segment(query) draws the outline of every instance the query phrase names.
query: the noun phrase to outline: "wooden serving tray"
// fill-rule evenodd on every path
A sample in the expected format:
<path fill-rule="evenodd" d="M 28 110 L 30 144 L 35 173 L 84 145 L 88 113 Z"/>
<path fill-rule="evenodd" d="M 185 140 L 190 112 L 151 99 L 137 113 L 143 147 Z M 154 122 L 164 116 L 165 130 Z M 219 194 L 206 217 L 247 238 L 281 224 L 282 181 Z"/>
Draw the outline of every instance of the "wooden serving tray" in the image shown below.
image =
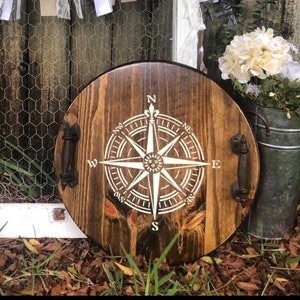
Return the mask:
<path fill-rule="evenodd" d="M 239 107 L 227 93 L 214 82 L 195 69 L 169 62 L 135 62 L 115 68 L 101 75 L 82 90 L 69 107 L 58 132 L 55 150 L 55 165 L 59 191 L 69 213 L 82 231 L 106 250 L 116 255 L 122 254 L 121 243 L 131 255 L 141 254 L 159 256 L 178 232 L 179 238 L 167 257 L 170 264 L 178 264 L 197 259 L 215 249 L 232 235 L 248 213 L 258 185 L 259 175 L 259 156 L 257 146 L 249 124 Z"/>

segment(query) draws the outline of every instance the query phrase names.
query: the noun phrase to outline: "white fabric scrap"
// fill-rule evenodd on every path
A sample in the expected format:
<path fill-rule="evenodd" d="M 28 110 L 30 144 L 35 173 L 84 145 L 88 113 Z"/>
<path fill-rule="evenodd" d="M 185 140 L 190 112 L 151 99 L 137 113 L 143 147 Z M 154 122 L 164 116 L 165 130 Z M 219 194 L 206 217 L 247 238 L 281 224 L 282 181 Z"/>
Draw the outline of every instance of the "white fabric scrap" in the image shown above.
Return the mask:
<path fill-rule="evenodd" d="M 17 0 L 16 9 L 15 18 L 16 20 L 20 19 L 21 15 L 21 0 Z"/>
<path fill-rule="evenodd" d="M 193 65 L 193 58 L 197 52 L 198 32 L 197 31 L 207 29 L 203 21 L 202 13 L 200 5 L 198 0 L 186 0 L 182 2 L 184 9 L 183 19 L 189 29 L 185 36 L 184 40 L 179 49 L 178 56 L 178 61 L 184 63 L 188 65 Z M 191 47 L 192 44 L 195 47 Z"/>
<path fill-rule="evenodd" d="M 94 0 L 94 4 L 97 17 L 100 16 L 113 12 L 112 4 L 111 0 Z"/>
<path fill-rule="evenodd" d="M 0 19 L 3 20 L 9 20 L 12 12 L 13 4 L 13 0 L 2 0 L 1 3 L 1 14 Z"/>
<path fill-rule="evenodd" d="M 74 2 L 74 3 L 76 10 L 77 15 L 81 20 L 83 17 L 81 5 L 81 1 L 79 0 L 73 0 Z"/>
<path fill-rule="evenodd" d="M 70 19 L 70 5 L 68 0 L 57 0 L 56 4 L 57 14 L 58 18 Z"/>
<path fill-rule="evenodd" d="M 16 20 L 20 19 L 21 15 L 21 0 L 13 0 L 13 3 L 10 15 L 9 20 Z"/>

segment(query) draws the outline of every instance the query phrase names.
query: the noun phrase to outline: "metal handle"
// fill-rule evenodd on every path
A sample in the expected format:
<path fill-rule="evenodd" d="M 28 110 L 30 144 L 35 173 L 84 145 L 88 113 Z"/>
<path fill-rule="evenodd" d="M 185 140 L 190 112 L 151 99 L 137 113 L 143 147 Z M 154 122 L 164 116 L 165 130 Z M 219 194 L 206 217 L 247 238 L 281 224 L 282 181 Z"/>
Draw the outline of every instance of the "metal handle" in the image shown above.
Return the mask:
<path fill-rule="evenodd" d="M 259 113 L 255 111 L 247 111 L 249 110 L 245 111 L 245 113 L 249 113 L 254 114 L 261 119 L 261 120 L 264 124 L 266 131 L 266 135 L 269 136 L 270 136 L 270 128 L 266 119 Z"/>
<path fill-rule="evenodd" d="M 64 130 L 64 134 L 62 138 L 64 141 L 63 145 L 61 162 L 62 164 L 61 182 L 62 188 L 64 190 L 66 186 L 73 187 L 78 184 L 78 171 L 74 167 L 74 155 L 76 147 L 76 144 L 80 137 L 80 129 L 78 125 L 70 126 L 67 122 Z"/>
<path fill-rule="evenodd" d="M 246 202 L 249 191 L 248 186 L 248 155 L 247 155 L 249 151 L 247 146 L 246 139 L 244 135 L 239 135 L 239 134 L 234 136 L 231 140 L 232 149 L 233 153 L 239 155 L 238 170 L 238 181 L 234 182 L 232 185 L 232 197 L 237 201 L 241 203 L 242 207 L 245 207 Z"/>

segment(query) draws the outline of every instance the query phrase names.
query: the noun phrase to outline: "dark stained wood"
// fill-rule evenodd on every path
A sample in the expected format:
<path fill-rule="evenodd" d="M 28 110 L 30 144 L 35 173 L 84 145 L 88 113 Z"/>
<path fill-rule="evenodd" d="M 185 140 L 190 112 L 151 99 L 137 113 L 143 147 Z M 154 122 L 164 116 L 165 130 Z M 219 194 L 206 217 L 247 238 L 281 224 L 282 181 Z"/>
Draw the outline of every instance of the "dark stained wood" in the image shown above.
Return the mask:
<path fill-rule="evenodd" d="M 79 92 L 90 82 L 104 72 L 112 67 L 111 55 L 113 18 L 110 14 L 99 17 L 96 16 L 96 14 L 93 1 L 82 1 L 82 7 L 83 19 L 79 19 L 75 11 L 72 14 L 72 22 L 70 29 L 72 33 L 70 36 L 70 48 L 72 52 L 72 62 L 70 66 L 70 74 L 72 78 L 71 95 L 71 99 L 74 99 Z"/>
<path fill-rule="evenodd" d="M 143 0 L 130 3 L 123 3 L 116 1 L 114 17 L 114 24 L 112 34 L 112 56 L 113 66 L 135 61 L 154 59 L 155 60 L 171 60 L 172 56 L 172 29 L 173 1 L 168 0 L 164 1 L 152 1 Z"/>
<path fill-rule="evenodd" d="M 73 10 L 72 18 L 70 44 L 72 51 L 72 57 L 71 72 L 72 76 L 71 97 L 72 99 L 90 82 L 104 72 L 114 67 L 128 62 L 153 59 L 172 60 L 172 14 L 173 0 L 161 1 L 150 1 L 142 0 L 124 4 L 117 0 L 113 8 L 113 13 L 97 17 L 94 8 L 94 3 L 86 1 L 82 3 L 83 19 L 79 19 Z"/>
<path fill-rule="evenodd" d="M 2 112 L 0 115 L 0 131 L 2 135 L 7 136 L 9 141 L 15 144 L 18 144 L 16 137 L 23 134 L 23 125 L 26 120 L 26 115 L 23 109 L 23 101 L 26 96 L 26 90 L 22 85 L 20 77 L 25 75 L 27 70 L 26 66 L 23 61 L 27 54 L 21 50 L 24 48 L 26 42 L 23 33 L 24 25 L 26 21 L 23 17 L 19 22 L 0 21 L 0 45 L 1 49 L 0 62 L 0 111 Z M 3 139 L 0 138 L 0 143 L 3 144 Z"/>
<path fill-rule="evenodd" d="M 173 23 L 171 20 L 173 20 L 173 1 L 166 0 L 164 1 L 153 1 L 153 11 L 152 15 L 153 15 L 151 24 L 149 24 L 151 32 L 150 49 L 150 55 L 146 58 L 154 60 L 171 60 L 172 54 Z"/>
<path fill-rule="evenodd" d="M 112 59 L 115 66 L 136 60 L 147 59 L 147 54 L 152 46 L 149 43 L 151 38 L 151 34 L 148 27 L 151 26 L 151 11 L 147 5 L 147 1 L 138 1 L 130 3 L 121 3 L 120 1 L 116 1 L 114 17 L 114 25 L 112 33 Z"/>
<path fill-rule="evenodd" d="M 36 155 L 38 159 L 43 165 L 46 172 L 52 172 L 53 153 L 49 150 L 53 149 L 55 142 L 55 138 L 58 128 L 57 124 L 61 121 L 63 111 L 66 110 L 70 102 L 68 98 L 70 60 L 68 56 L 69 46 L 68 34 L 69 26 L 69 21 L 55 17 L 41 17 L 38 2 L 30 2 L 28 8 L 31 12 L 28 19 L 28 26 L 26 34 L 27 41 L 30 46 L 27 59 L 28 67 L 26 81 L 25 83 L 28 90 L 27 98 L 24 104 L 30 122 L 26 125 L 26 136 L 28 139 L 29 148 L 28 153 L 33 159 Z"/>
<path fill-rule="evenodd" d="M 181 235 L 168 256 L 169 263 L 181 263 L 195 259 L 213 250 L 232 235 L 248 212 L 258 184 L 259 164 L 257 147 L 250 127 L 239 107 L 218 85 L 197 71 L 180 65 L 163 62 L 141 62 L 124 65 L 109 71 L 91 82 L 75 99 L 65 115 L 57 136 L 55 151 L 55 165 L 59 191 L 70 214 L 81 229 L 91 238 L 116 255 L 121 254 L 120 245 L 121 242 L 132 256 L 138 253 L 160 255 L 177 232 Z M 151 230 L 152 215 L 143 213 L 123 204 L 115 197 L 106 178 L 104 165 L 100 164 L 93 168 L 89 167 L 88 160 L 104 161 L 105 149 L 116 126 L 135 116 L 140 115 L 148 108 L 147 95 L 156 95 L 157 101 L 155 107 L 162 114 L 170 116 L 191 127 L 202 148 L 205 161 L 210 162 L 220 160 L 220 168 L 213 168 L 211 164 L 206 166 L 203 181 L 195 199 L 189 204 L 172 212 L 158 215 L 160 229 L 156 232 Z M 60 181 L 64 130 L 67 124 L 80 126 L 81 135 L 76 147 L 74 163 L 79 175 L 79 183 L 74 187 L 62 188 Z M 233 199 L 230 186 L 237 181 L 237 173 L 239 157 L 231 151 L 230 139 L 237 134 L 245 135 L 249 151 L 248 156 L 249 195 L 245 207 Z M 165 143 L 170 142 L 171 138 L 167 135 Z"/>

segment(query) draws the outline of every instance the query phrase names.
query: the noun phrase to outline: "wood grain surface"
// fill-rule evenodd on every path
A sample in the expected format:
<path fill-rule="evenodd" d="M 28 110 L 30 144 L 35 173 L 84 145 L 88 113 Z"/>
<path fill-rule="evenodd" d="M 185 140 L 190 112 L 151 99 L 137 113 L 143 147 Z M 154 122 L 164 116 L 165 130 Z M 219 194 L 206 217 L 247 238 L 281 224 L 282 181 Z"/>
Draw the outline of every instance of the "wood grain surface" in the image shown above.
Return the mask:
<path fill-rule="evenodd" d="M 111 250 L 116 255 L 121 254 L 121 243 L 131 255 L 142 254 L 160 256 L 175 234 L 179 232 L 179 238 L 167 257 L 170 264 L 177 264 L 194 260 L 215 249 L 232 235 L 247 215 L 257 188 L 259 176 L 259 157 L 256 143 L 249 125 L 240 109 L 230 96 L 215 83 L 197 70 L 178 64 L 160 61 L 152 62 L 136 62 L 120 66 L 101 75 L 84 88 L 71 104 L 63 120 L 56 138 L 55 157 L 55 164 L 58 188 L 65 204 L 71 216 L 85 234 L 98 243 L 106 250 Z M 107 143 L 117 126 L 134 117 L 143 114 L 149 107 L 147 100 L 148 95 L 156 96 L 155 108 L 161 113 L 190 126 L 202 149 L 204 160 L 211 163 L 204 167 L 204 176 L 194 200 L 190 203 L 169 213 L 158 214 L 159 231 L 151 230 L 152 215 L 141 212 L 126 205 L 116 198 L 106 177 L 104 164 L 99 164 L 94 168 L 89 166 L 88 160 L 104 161 Z M 73 187 L 62 188 L 60 176 L 62 172 L 62 155 L 64 143 L 63 135 L 66 125 L 70 126 L 77 125 L 80 129 L 80 138 L 76 145 L 73 164 L 79 175 L 78 184 Z M 233 153 L 230 142 L 236 134 L 245 136 L 249 152 L 247 154 L 247 185 L 249 192 L 245 206 L 233 198 L 231 189 L 233 183 L 238 180 L 239 155 Z M 218 160 L 218 168 L 211 167 Z M 166 135 L 166 144 L 172 139 Z"/>

